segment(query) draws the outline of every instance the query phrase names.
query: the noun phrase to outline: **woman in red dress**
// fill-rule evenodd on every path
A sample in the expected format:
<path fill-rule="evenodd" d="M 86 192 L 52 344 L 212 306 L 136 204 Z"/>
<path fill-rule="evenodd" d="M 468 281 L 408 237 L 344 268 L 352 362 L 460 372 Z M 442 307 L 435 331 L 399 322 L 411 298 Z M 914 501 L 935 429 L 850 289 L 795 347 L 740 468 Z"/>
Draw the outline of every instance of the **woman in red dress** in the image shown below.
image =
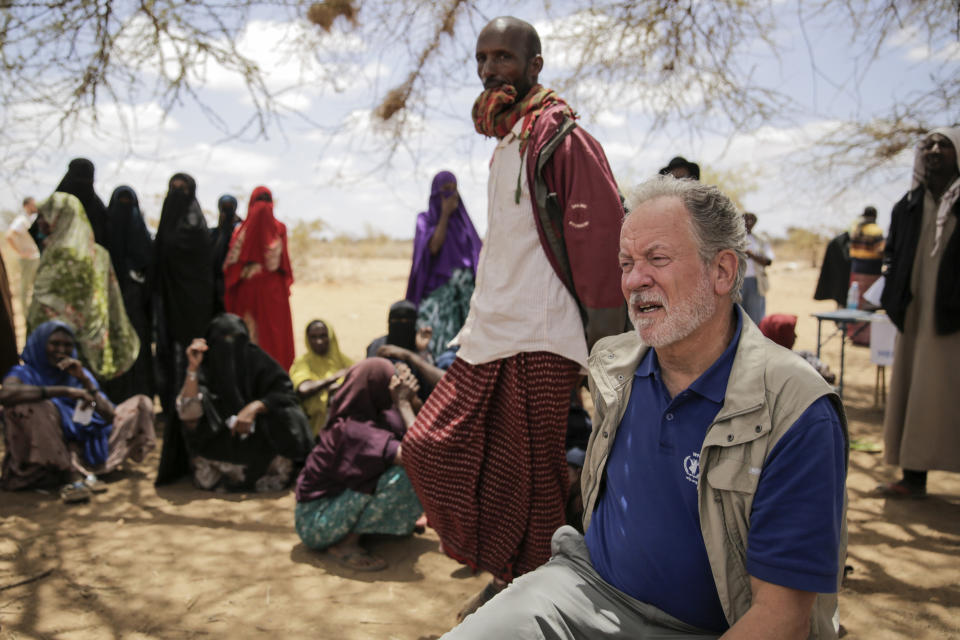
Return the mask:
<path fill-rule="evenodd" d="M 271 191 L 263 186 L 258 186 L 251 194 L 246 220 L 233 233 L 224 267 L 225 292 L 224 299 L 226 310 L 241 317 L 247 326 L 251 340 L 275 359 L 287 371 L 293 363 L 295 352 L 291 313 L 289 299 L 293 275 L 287 247 L 286 227 L 274 217 Z"/>

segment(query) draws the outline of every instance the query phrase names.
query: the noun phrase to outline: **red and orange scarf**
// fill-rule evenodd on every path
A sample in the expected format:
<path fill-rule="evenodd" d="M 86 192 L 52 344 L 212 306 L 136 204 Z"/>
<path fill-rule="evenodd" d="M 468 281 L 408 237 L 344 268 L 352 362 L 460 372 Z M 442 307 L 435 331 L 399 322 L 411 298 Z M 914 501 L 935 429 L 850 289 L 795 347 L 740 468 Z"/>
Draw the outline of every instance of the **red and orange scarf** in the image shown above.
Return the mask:
<path fill-rule="evenodd" d="M 504 85 L 484 91 L 476 100 L 472 109 L 472 115 L 477 132 L 489 137 L 504 138 L 520 119 L 524 120 L 520 134 L 520 150 L 522 154 L 530 137 L 536 120 L 545 108 L 554 104 L 563 105 L 565 112 L 573 119 L 576 115 L 569 105 L 552 90 L 538 84 L 533 87 L 521 101 L 517 103 L 517 90 L 511 85 Z"/>

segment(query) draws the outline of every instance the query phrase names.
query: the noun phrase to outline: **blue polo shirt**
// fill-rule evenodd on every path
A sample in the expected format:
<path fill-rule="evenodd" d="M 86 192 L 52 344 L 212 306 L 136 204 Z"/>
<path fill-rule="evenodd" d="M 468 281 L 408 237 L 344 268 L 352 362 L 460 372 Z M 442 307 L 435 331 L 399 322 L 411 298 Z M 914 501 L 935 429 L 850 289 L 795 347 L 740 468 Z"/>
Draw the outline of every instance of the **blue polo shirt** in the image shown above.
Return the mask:
<path fill-rule="evenodd" d="M 714 582 L 700 528 L 697 495 L 699 455 L 707 429 L 721 409 L 742 326 L 739 308 L 735 336 L 719 359 L 685 390 L 671 398 L 664 384 L 655 350 L 648 350 L 635 372 L 631 395 L 605 469 L 605 489 L 600 496 L 585 537 L 593 565 L 601 577 L 622 592 L 658 608 L 693 626 L 720 633 L 728 628 Z M 836 592 L 845 476 L 844 442 L 840 420 L 826 395 L 810 406 L 771 451 L 762 470 L 751 513 L 746 565 L 750 575 L 775 584 L 813 592 Z"/>

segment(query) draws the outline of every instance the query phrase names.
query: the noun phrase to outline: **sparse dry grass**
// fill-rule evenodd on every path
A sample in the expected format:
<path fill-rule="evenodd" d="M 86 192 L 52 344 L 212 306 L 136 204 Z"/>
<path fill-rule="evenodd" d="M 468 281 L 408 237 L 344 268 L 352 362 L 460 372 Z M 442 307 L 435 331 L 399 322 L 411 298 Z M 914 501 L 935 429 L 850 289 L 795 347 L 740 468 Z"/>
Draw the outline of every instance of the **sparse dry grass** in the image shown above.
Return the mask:
<path fill-rule="evenodd" d="M 334 282 L 351 278 L 351 270 L 343 265 L 342 260 L 373 259 L 387 259 L 410 260 L 412 253 L 412 241 L 394 239 L 368 228 L 365 237 L 357 238 L 341 235 L 331 239 L 322 237 L 328 226 L 322 220 L 310 221 L 302 221 L 288 229 L 288 246 L 295 277 L 300 282 Z"/>

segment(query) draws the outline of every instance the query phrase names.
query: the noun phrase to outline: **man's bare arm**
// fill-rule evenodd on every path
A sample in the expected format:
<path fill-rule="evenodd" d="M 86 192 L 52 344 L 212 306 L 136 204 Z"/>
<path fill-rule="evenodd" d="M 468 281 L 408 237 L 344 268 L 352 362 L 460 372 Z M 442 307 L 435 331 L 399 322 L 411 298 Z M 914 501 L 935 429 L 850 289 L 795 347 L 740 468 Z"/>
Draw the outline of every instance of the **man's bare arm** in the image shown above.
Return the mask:
<path fill-rule="evenodd" d="M 803 640 L 808 637 L 810 630 L 810 619 L 815 599 L 817 594 L 776 585 L 751 576 L 752 605 L 743 617 L 739 620 L 722 636 L 722 640 Z"/>

